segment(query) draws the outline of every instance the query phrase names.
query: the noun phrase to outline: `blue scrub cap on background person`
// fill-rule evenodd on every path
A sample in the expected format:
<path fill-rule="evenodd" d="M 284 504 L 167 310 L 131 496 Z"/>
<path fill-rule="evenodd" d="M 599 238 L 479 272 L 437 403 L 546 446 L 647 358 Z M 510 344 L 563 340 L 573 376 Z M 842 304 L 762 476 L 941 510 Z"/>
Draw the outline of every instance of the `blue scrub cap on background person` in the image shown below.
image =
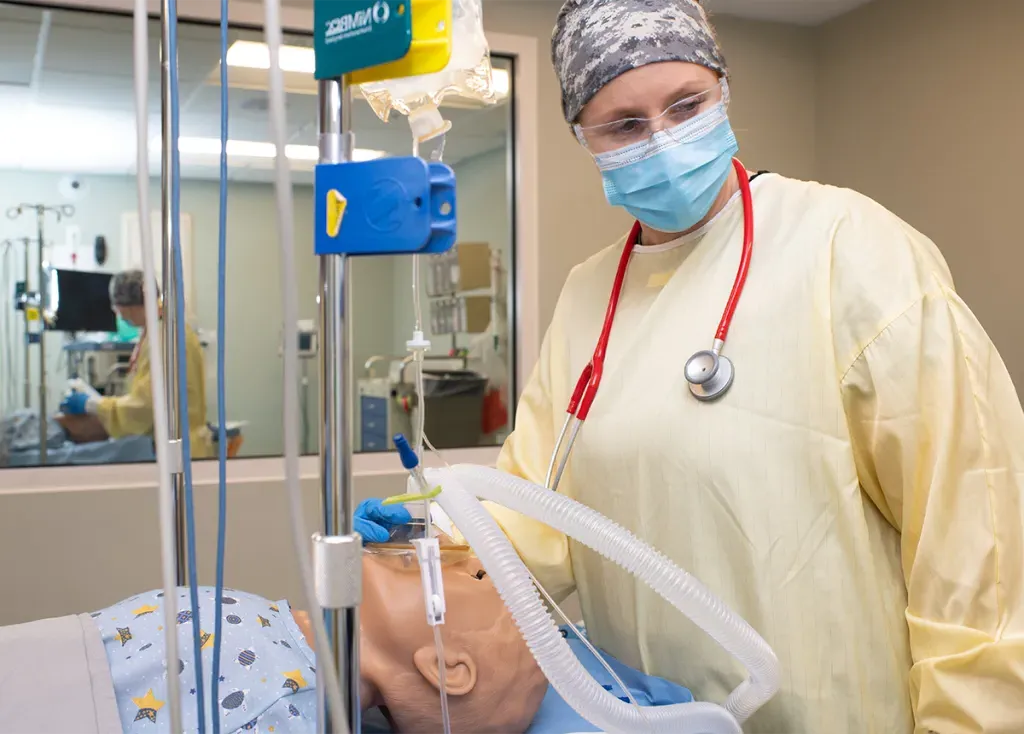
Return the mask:
<path fill-rule="evenodd" d="M 140 306 L 144 305 L 144 273 L 140 270 L 127 270 L 117 274 L 111 279 L 109 287 L 110 300 L 112 305 L 122 307 Z"/>
<path fill-rule="evenodd" d="M 722 76 L 727 76 L 727 67 L 707 15 L 697 0 L 566 0 L 559 13 L 552 36 L 552 61 L 561 86 L 563 112 L 567 122 L 574 123 L 585 105 L 606 85 L 625 72 L 651 63 L 679 61 L 702 65 Z"/>

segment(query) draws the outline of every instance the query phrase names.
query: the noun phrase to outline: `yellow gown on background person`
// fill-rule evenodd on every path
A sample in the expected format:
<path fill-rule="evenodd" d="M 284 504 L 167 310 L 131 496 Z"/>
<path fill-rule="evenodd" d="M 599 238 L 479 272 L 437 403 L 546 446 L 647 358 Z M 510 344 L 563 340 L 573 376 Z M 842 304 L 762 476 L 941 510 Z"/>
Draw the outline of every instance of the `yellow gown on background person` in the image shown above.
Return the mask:
<path fill-rule="evenodd" d="M 701 404 L 688 393 L 682 365 L 697 350 L 710 348 L 740 258 L 743 212 L 737 196 L 707 228 L 662 247 L 638 248 L 631 262 L 610 341 L 603 381 L 559 490 L 621 523 L 702 581 L 764 636 L 781 661 L 781 690 L 743 729 L 751 734 L 903 734 L 910 732 L 1013 734 L 1024 732 L 1024 509 L 1024 413 L 1004 365 L 978 321 L 956 294 L 946 265 L 933 243 L 878 205 L 850 191 L 765 174 L 754 181 L 755 239 L 751 269 L 724 351 L 736 365 L 735 383 L 720 401 Z M 505 509 L 490 508 L 530 568 L 557 598 L 577 589 L 592 642 L 632 666 L 690 687 L 697 699 L 721 702 L 746 674 L 722 649 L 632 576 L 556 532 Z M 571 391 L 596 346 L 622 241 L 574 269 L 563 292 L 498 467 L 542 485 Z"/>
<path fill-rule="evenodd" d="M 96 410 L 97 417 L 112 438 L 134 435 L 153 435 L 154 423 L 150 358 L 146 333 L 137 346 L 134 368 L 130 374 L 127 394 L 120 396 L 102 398 Z M 191 453 L 193 458 L 208 458 L 214 456 L 214 444 L 206 419 L 207 411 L 205 387 L 205 371 L 202 347 L 196 334 L 186 326 L 186 354 L 189 413 L 188 420 L 191 442 Z"/>

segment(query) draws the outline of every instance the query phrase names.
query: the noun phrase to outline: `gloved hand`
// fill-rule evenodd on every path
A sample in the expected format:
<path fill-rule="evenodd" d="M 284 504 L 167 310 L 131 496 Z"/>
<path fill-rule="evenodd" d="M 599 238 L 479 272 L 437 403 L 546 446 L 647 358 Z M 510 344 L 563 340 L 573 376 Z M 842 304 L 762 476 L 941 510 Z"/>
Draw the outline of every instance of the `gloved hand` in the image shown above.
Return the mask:
<path fill-rule="evenodd" d="M 413 519 L 407 509 L 402 505 L 383 505 L 381 499 L 373 498 L 361 502 L 355 511 L 354 522 L 354 528 L 362 537 L 364 542 L 379 543 L 386 543 L 390 537 L 389 528 L 391 527 L 410 523 Z"/>
<path fill-rule="evenodd" d="M 71 378 L 68 382 L 69 389 L 73 392 L 78 392 L 86 394 L 89 398 L 100 398 L 100 395 L 93 387 L 83 380 L 79 378 Z"/>
<path fill-rule="evenodd" d="M 60 411 L 66 415 L 83 415 L 91 411 L 91 407 L 90 402 L 95 400 L 86 394 L 81 392 L 71 392 L 60 405 Z"/>

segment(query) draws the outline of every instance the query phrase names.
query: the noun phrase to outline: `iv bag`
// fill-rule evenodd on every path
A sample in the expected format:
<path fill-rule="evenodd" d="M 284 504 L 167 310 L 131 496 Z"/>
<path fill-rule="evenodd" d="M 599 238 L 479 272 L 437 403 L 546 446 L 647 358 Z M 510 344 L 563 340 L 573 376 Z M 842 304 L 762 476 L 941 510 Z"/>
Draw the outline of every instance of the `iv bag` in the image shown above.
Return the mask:
<path fill-rule="evenodd" d="M 360 85 L 360 89 L 374 111 L 383 122 L 388 122 L 392 110 L 408 116 L 423 108 L 437 108 L 446 95 L 452 94 L 485 102 L 492 102 L 495 96 L 488 44 L 483 30 L 481 0 L 452 0 L 452 54 L 448 64 L 441 72 Z M 416 136 L 425 140 L 433 136 L 428 132 Z M 432 132 L 438 135 L 446 131 L 446 127 Z"/>

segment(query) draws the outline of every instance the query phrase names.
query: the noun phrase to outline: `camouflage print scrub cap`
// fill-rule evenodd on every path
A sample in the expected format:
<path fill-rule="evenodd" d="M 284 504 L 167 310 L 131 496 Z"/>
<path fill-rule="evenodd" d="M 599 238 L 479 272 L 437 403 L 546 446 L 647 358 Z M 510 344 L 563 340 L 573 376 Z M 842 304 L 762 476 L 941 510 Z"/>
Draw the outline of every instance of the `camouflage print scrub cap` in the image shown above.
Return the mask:
<path fill-rule="evenodd" d="M 552 37 L 552 60 L 561 85 L 563 110 L 567 123 L 575 122 L 583 107 L 607 84 L 625 72 L 651 63 L 677 61 L 694 63 L 707 67 L 722 76 L 727 76 L 727 67 L 706 14 L 697 0 L 566 0 L 560 10 Z"/>
<path fill-rule="evenodd" d="M 112 305 L 121 307 L 144 306 L 144 276 L 142 270 L 127 270 L 117 274 L 111 279 L 109 287 L 110 300 Z"/>

